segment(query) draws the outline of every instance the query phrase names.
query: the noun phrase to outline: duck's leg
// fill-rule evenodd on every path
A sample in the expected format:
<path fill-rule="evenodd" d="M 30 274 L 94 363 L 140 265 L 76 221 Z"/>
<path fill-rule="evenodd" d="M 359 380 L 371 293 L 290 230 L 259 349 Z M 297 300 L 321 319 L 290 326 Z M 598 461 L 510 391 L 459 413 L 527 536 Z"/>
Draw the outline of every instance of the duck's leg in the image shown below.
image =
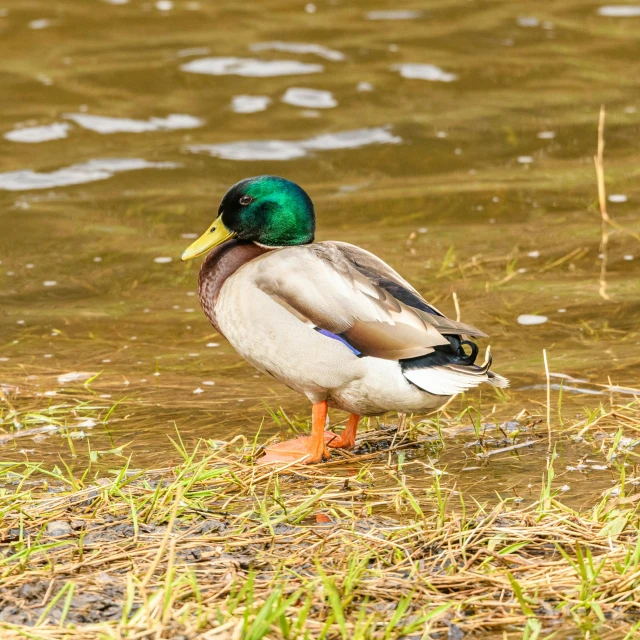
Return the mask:
<path fill-rule="evenodd" d="M 325 444 L 331 448 L 345 448 L 350 449 L 354 447 L 356 434 L 360 416 L 356 414 L 350 414 L 347 424 L 344 430 L 340 435 L 327 431 L 324 432 Z"/>
<path fill-rule="evenodd" d="M 312 428 L 311 435 L 297 438 L 268 446 L 266 450 L 266 455 L 258 460 L 258 464 L 281 463 L 289 463 L 297 461 L 304 463 L 315 463 L 331 456 L 325 445 L 324 427 L 326 422 L 327 410 L 327 402 L 324 401 L 313 405 L 312 412 Z"/>

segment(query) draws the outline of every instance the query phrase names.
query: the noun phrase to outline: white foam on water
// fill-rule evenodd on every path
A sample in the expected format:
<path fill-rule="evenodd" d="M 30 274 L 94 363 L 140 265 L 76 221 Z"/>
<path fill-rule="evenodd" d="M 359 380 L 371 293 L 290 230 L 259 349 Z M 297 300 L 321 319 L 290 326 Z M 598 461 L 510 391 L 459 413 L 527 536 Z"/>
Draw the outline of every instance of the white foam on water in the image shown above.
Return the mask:
<path fill-rule="evenodd" d="M 260 112 L 266 110 L 271 102 L 270 98 L 266 96 L 252 95 L 238 95 L 233 98 L 231 106 L 232 110 L 237 113 L 246 114 Z"/>
<path fill-rule="evenodd" d="M 357 91 L 364 92 L 368 92 L 373 91 L 374 88 L 372 83 L 365 81 L 360 81 L 356 87 Z"/>
<path fill-rule="evenodd" d="M 287 90 L 282 98 L 282 102 L 296 106 L 311 108 L 317 108 L 324 109 L 336 107 L 338 103 L 337 102 L 330 91 L 318 90 L 306 88 L 298 88 L 292 87 Z"/>
<path fill-rule="evenodd" d="M 364 17 L 368 20 L 409 20 L 419 18 L 422 16 L 422 12 L 414 10 L 379 10 L 367 12 Z"/>
<path fill-rule="evenodd" d="M 102 134 L 107 134 L 127 132 L 132 133 L 138 133 L 163 130 L 170 130 L 191 129 L 201 127 L 204 123 L 201 119 L 185 114 L 171 114 L 164 118 L 153 117 L 145 120 L 85 114 L 70 113 L 63 116 L 73 121 L 81 127 Z"/>
<path fill-rule="evenodd" d="M 602 16 L 613 17 L 640 17 L 640 6 L 626 5 L 608 5 L 598 8 L 598 14 Z"/>
<path fill-rule="evenodd" d="M 518 316 L 517 322 L 522 325 L 537 325 L 546 323 L 548 320 L 548 316 L 529 314 L 523 314 Z"/>
<path fill-rule="evenodd" d="M 432 64 L 408 63 L 395 65 L 391 68 L 400 72 L 401 76 L 408 79 L 420 79 L 429 81 L 452 82 L 459 78 L 456 74 L 446 72 L 440 68 Z"/>
<path fill-rule="evenodd" d="M 57 285 L 58 284 L 57 281 L 53 280 L 47 280 L 42 283 L 44 287 L 52 287 Z"/>
<path fill-rule="evenodd" d="M 4 138 L 13 142 L 30 143 L 35 143 L 66 138 L 71 125 L 64 123 L 52 123 L 54 124 L 15 129 L 4 134 Z"/>
<path fill-rule="evenodd" d="M 529 164 L 533 163 L 534 159 L 532 156 L 519 156 L 517 159 L 518 163 L 525 164 Z"/>
<path fill-rule="evenodd" d="M 180 66 L 181 71 L 218 76 L 229 75 L 237 75 L 247 77 L 271 77 L 302 74 L 318 73 L 323 71 L 324 67 L 319 64 L 312 64 L 291 60 L 282 60 L 266 61 L 257 59 L 228 57 L 207 57 L 193 60 Z"/>
<path fill-rule="evenodd" d="M 110 158 L 90 160 L 84 163 L 69 166 L 50 172 L 36 172 L 31 169 L 0 173 L 0 190 L 15 191 L 38 189 L 43 189 L 87 183 L 111 178 L 114 174 L 134 170 L 154 168 L 166 169 L 177 168 L 178 164 L 171 162 L 150 162 L 143 159 L 133 158 Z"/>
<path fill-rule="evenodd" d="M 345 59 L 345 55 L 340 52 L 321 45 L 310 43 L 288 42 L 276 41 L 251 44 L 250 51 L 258 52 L 268 50 L 272 50 L 297 54 L 312 54 L 331 61 L 341 61 Z"/>
<path fill-rule="evenodd" d="M 169 256 L 161 256 L 154 258 L 154 263 L 161 264 L 167 264 L 172 262 L 173 258 Z"/>
<path fill-rule="evenodd" d="M 537 138 L 542 139 L 554 139 L 556 135 L 554 131 L 542 131 L 537 133 Z"/>
<path fill-rule="evenodd" d="M 388 128 L 380 127 L 320 135 L 305 140 L 295 141 L 273 140 L 244 141 L 210 145 L 204 144 L 187 146 L 187 150 L 193 153 L 202 153 L 228 160 L 288 160 L 304 157 L 308 150 L 334 150 L 359 148 L 371 144 L 398 144 L 402 142 L 402 138 L 393 135 Z"/>
<path fill-rule="evenodd" d="M 123 5 L 128 4 L 129 0 L 102 0 L 105 2 L 112 5 Z"/>
<path fill-rule="evenodd" d="M 609 202 L 616 203 L 622 203 L 627 202 L 628 198 L 625 194 L 611 194 L 607 198 Z"/>

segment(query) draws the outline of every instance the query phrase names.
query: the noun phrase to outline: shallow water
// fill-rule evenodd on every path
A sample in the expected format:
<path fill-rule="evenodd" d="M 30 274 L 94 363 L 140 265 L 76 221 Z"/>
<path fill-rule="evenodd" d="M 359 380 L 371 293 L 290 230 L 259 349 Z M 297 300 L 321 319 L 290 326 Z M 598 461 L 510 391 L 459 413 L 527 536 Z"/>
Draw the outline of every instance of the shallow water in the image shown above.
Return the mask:
<path fill-rule="evenodd" d="M 506 420 L 524 408 L 543 414 L 546 397 L 542 349 L 547 348 L 551 372 L 577 379 L 563 381 L 563 414 L 568 421 L 611 396 L 601 385 L 637 388 L 640 244 L 620 231 L 611 236 L 608 259 L 608 302 L 598 296 L 600 225 L 593 160 L 600 103 L 607 107 L 605 164 L 610 214 L 628 230 L 639 233 L 638 208 L 640 22 L 636 6 L 615 7 L 569 0 L 555 5 L 465 2 L 350 3 L 141 1 L 8 1 L 0 4 L 1 100 L 0 107 L 0 378 L 7 400 L 1 409 L 6 433 L 15 429 L 7 401 L 18 410 L 41 411 L 50 404 L 67 406 L 66 424 L 86 434 L 74 440 L 80 465 L 90 449 L 108 451 L 123 445 L 137 467 L 164 465 L 178 455 L 168 439 L 178 428 L 189 445 L 201 437 L 226 440 L 241 433 L 252 439 L 266 415 L 265 404 L 305 418 L 310 407 L 292 392 L 256 374 L 205 321 L 195 296 L 197 263 L 180 264 L 180 253 L 211 221 L 226 187 L 243 177 L 263 173 L 281 174 L 304 185 L 317 205 L 319 239 L 345 239 L 375 252 L 404 274 L 444 312 L 456 316 L 452 294 L 459 296 L 462 318 L 490 334 L 495 369 L 512 380 L 508 394 L 485 390 L 455 404 L 455 414 L 469 402 Z M 440 462 L 484 496 L 502 485 L 537 483 L 546 464 L 546 447 L 488 461 L 479 471 L 462 472 L 467 456 L 464 438 L 446 443 Z M 3 459 L 54 462 L 70 453 L 68 439 L 55 435 L 4 444 Z M 82 427 L 84 407 L 69 415 L 68 408 L 83 399 L 102 417 L 119 400 L 107 426 Z M 579 500 L 611 485 L 610 472 L 600 481 L 567 482 Z M 580 446 L 560 438 L 563 465 L 587 455 Z M 102 454 L 103 467 L 123 464 L 115 454 Z M 278 432 L 267 415 L 261 435 Z M 558 383 L 552 388 L 556 432 Z M 633 400 L 633 391 L 624 391 L 613 398 Z M 99 373 L 86 390 L 83 381 Z"/>

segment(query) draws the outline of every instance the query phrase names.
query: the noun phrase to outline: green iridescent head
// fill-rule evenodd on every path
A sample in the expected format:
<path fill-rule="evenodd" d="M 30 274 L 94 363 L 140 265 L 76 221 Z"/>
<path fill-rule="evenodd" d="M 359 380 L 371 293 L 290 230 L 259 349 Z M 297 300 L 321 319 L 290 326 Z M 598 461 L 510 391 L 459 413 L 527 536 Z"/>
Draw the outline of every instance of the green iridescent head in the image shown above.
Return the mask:
<path fill-rule="evenodd" d="M 232 238 L 243 241 L 253 242 L 269 247 L 278 247 L 313 243 L 315 230 L 315 216 L 313 204 L 307 193 L 298 185 L 288 180 L 276 176 L 264 175 L 243 180 L 234 185 L 224 196 L 220 205 L 217 218 L 207 231 L 183 253 L 182 260 L 189 260 Z"/>

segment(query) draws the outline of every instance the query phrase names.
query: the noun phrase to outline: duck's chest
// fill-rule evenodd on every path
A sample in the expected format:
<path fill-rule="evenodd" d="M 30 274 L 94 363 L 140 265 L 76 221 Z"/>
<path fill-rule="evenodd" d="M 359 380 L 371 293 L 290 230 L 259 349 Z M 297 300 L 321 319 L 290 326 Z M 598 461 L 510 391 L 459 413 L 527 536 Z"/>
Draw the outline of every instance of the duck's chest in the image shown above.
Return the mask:
<path fill-rule="evenodd" d="M 235 274 L 240 268 L 266 252 L 266 249 L 253 244 L 240 243 L 232 240 L 212 250 L 203 261 L 199 275 L 198 288 L 199 300 L 205 314 L 212 324 L 222 335 L 226 335 L 218 319 L 218 302 L 221 290 L 229 278 Z"/>

